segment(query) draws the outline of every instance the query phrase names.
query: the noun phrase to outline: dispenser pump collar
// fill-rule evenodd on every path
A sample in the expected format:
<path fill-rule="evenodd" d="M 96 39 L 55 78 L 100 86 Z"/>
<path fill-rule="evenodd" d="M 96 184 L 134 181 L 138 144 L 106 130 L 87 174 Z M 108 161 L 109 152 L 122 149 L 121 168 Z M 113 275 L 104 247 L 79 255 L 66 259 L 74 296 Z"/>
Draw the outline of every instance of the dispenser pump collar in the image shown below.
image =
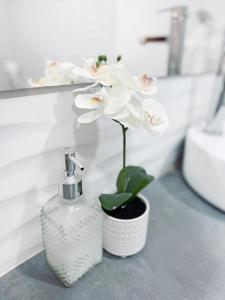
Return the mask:
<path fill-rule="evenodd" d="M 74 148 L 68 147 L 64 148 L 62 153 L 63 155 L 63 161 L 64 177 L 63 181 L 60 185 L 60 192 L 63 198 L 67 200 L 73 200 L 82 195 L 83 191 L 82 190 L 82 180 L 79 174 L 75 174 L 76 168 L 79 168 L 83 172 L 84 168 L 76 158 Z"/>

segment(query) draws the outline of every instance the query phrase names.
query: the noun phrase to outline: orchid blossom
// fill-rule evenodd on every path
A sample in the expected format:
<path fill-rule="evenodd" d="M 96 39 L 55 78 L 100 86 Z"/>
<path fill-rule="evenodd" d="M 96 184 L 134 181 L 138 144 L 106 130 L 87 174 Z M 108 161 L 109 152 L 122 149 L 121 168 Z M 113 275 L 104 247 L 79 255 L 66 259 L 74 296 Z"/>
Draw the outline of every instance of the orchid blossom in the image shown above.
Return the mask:
<path fill-rule="evenodd" d="M 162 133 L 161 132 L 168 127 L 168 118 L 166 113 L 162 106 L 157 100 L 149 99 L 149 96 L 155 94 L 157 90 L 155 84 L 156 80 L 145 74 L 139 77 L 132 77 L 120 61 L 114 64 L 107 64 L 105 59 L 103 60 L 85 59 L 83 68 L 75 67 L 73 72 L 79 76 L 94 82 L 89 88 L 98 87 L 100 88 L 94 93 L 84 94 L 76 94 L 83 91 L 86 92 L 87 88 L 84 89 L 74 90 L 75 98 L 75 103 L 77 107 L 85 109 L 91 109 L 91 111 L 83 114 L 78 118 L 78 122 L 83 123 L 89 123 L 104 115 L 118 122 L 125 127 L 134 129 L 143 127 L 149 131 Z"/>
<path fill-rule="evenodd" d="M 80 94 L 75 97 L 75 102 L 77 107 L 85 109 L 92 109 L 91 111 L 83 114 L 78 118 L 78 122 L 83 123 L 89 123 L 94 121 L 102 115 L 105 115 L 113 119 L 118 120 L 128 117 L 129 113 L 126 108 L 126 104 L 130 101 L 131 94 L 130 96 L 129 90 L 125 87 L 121 85 L 117 85 L 110 88 L 103 87 L 97 92 L 93 94 Z"/>
<path fill-rule="evenodd" d="M 91 111 L 84 113 L 78 118 L 78 122 L 83 123 L 89 123 L 96 120 L 101 116 L 106 116 L 118 122 L 125 127 L 134 129 L 140 128 L 144 128 L 151 132 L 161 132 L 168 127 L 168 118 L 166 113 L 162 106 L 158 101 L 151 98 L 157 91 L 156 84 L 156 80 L 145 74 L 138 77 L 130 74 L 121 62 L 121 56 L 116 63 L 108 64 L 106 55 L 100 55 L 97 60 L 93 58 L 87 59 L 83 59 L 83 67 L 79 67 L 70 63 L 51 61 L 46 62 L 45 76 L 36 81 L 32 80 L 29 83 L 34 87 L 61 85 L 82 82 L 91 82 L 88 87 L 77 89 L 73 91 L 76 106 L 83 109 L 90 109 Z M 89 92 L 95 88 L 95 92 Z"/>
<path fill-rule="evenodd" d="M 29 82 L 32 87 L 40 87 L 47 86 L 64 85 L 71 84 L 77 82 L 78 82 L 79 78 L 80 77 L 73 72 L 75 66 L 73 64 L 64 62 L 63 63 L 54 61 L 47 61 L 46 64 L 45 72 L 45 76 L 41 78 L 38 80 L 30 80 Z"/>

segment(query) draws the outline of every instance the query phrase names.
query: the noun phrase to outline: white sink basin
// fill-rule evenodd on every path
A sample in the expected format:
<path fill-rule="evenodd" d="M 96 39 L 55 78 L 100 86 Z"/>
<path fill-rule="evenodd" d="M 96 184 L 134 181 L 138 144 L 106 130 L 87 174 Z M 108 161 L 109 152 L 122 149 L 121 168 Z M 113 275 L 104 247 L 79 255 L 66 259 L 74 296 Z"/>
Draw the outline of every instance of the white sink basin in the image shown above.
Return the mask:
<path fill-rule="evenodd" d="M 185 146 L 185 150 L 183 166 L 183 173 L 185 178 L 192 188 L 207 201 L 224 211 L 225 211 L 225 135 L 211 135 L 202 131 L 201 127 L 191 127 L 187 134 Z"/>

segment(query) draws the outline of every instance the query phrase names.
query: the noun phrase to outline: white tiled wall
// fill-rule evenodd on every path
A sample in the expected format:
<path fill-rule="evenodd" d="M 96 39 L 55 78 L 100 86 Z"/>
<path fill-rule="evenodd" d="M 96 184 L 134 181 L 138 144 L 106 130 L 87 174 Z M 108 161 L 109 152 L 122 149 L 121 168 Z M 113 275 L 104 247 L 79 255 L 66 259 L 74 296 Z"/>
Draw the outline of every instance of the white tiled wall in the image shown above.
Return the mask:
<path fill-rule="evenodd" d="M 95 201 L 101 192 L 110 192 L 114 190 L 115 180 L 122 163 L 121 151 L 122 147 L 122 139 L 120 127 L 109 119 L 101 119 L 89 125 L 78 125 L 76 121 L 77 116 L 80 112 L 74 106 L 74 102 L 71 92 L 56 93 L 6 99 L 0 100 L 0 139 L 1 143 L 0 152 L 0 275 L 4 274 L 42 249 L 41 240 L 39 214 L 41 205 L 57 192 L 57 183 L 61 171 L 60 150 L 63 146 L 75 145 L 81 160 L 87 169 L 84 178 L 84 189 L 88 198 Z M 190 122 L 202 119 L 206 114 L 211 95 L 214 77 L 209 76 L 198 78 L 179 78 L 159 80 L 159 92 L 156 97 L 166 106 L 171 122 L 168 131 L 161 137 L 151 135 L 144 131 L 128 131 L 128 164 L 136 164 L 145 167 L 149 173 L 158 176 L 163 174 L 172 168 L 187 128 Z"/>

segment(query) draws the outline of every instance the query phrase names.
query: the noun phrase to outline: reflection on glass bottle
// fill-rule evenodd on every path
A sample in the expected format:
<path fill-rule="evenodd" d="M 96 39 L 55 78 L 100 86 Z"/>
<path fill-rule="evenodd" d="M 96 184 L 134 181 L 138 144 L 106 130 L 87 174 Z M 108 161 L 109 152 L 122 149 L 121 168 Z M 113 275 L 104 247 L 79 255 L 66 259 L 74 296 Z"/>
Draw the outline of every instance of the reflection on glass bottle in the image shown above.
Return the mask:
<path fill-rule="evenodd" d="M 75 154 L 72 148 L 66 148 L 63 153 L 65 168 L 65 174 L 60 187 L 60 194 L 55 196 L 51 199 L 42 207 L 41 214 L 41 221 L 45 254 L 48 263 L 52 269 L 60 279 L 66 286 L 71 286 L 84 274 L 92 267 L 102 261 L 102 214 L 99 205 L 91 205 L 86 201 L 82 195 L 82 181 L 80 176 L 74 172 L 77 165 L 82 170 L 84 169 L 75 158 Z"/>

